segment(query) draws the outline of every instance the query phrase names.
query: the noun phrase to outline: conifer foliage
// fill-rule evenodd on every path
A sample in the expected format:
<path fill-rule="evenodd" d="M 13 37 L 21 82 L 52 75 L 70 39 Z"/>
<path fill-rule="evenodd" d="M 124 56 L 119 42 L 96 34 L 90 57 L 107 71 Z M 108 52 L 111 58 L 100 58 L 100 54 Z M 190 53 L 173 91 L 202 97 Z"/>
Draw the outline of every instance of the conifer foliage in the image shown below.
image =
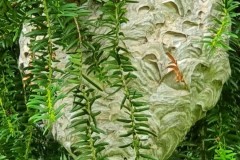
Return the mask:
<path fill-rule="evenodd" d="M 152 155 L 142 154 L 151 147 L 145 143 L 144 136 L 155 137 L 156 133 L 152 129 L 148 122 L 150 115 L 147 114 L 149 106 L 143 99 L 144 95 L 138 90 L 130 86 L 137 78 L 134 74 L 137 70 L 131 63 L 129 51 L 121 45 L 124 38 L 124 34 L 119 27 L 129 20 L 125 17 L 127 11 L 126 5 L 137 1 L 125 0 L 80 0 L 76 1 L 64 0 L 0 0 L 0 7 L 0 124 L 0 159 L 17 159 L 21 160 L 42 159 L 49 159 L 106 160 L 108 155 L 103 154 L 109 144 L 100 137 L 107 133 L 99 125 L 97 120 L 102 111 L 96 111 L 95 104 L 104 95 L 111 96 L 120 92 L 124 95 L 119 107 L 126 115 L 116 120 L 124 127 L 126 132 L 117 138 L 131 140 L 118 146 L 123 149 L 131 149 L 133 153 L 132 159 L 138 160 L 143 159 L 158 159 Z M 202 156 L 209 155 L 218 159 L 225 154 L 231 158 L 238 154 L 239 145 L 229 145 L 228 137 L 238 133 L 237 129 L 230 128 L 227 123 L 235 126 L 239 119 L 236 115 L 240 115 L 237 107 L 229 107 L 228 104 L 222 103 L 232 109 L 228 115 L 218 106 L 203 122 L 200 127 L 204 131 L 208 130 L 211 136 L 217 136 L 216 144 L 211 148 L 213 152 Z M 208 50 L 212 51 L 218 46 L 232 51 L 240 42 L 235 40 L 231 48 L 225 45 L 225 41 L 229 36 L 236 39 L 238 37 L 227 29 L 237 22 L 231 21 L 239 16 L 235 11 L 240 4 L 232 0 L 222 0 L 218 5 L 223 18 L 220 22 L 216 17 L 214 21 L 218 27 L 211 30 L 212 35 L 203 39 Z M 71 123 L 68 129 L 72 131 L 71 133 L 76 139 L 71 147 L 72 152 L 68 152 L 52 137 L 51 130 L 56 121 L 62 116 L 65 105 L 59 101 L 70 95 L 74 96 L 71 113 Z M 30 38 L 30 50 L 28 54 L 30 61 L 29 65 L 25 67 L 18 64 L 19 50 L 19 39 L 23 25 L 30 25 L 32 30 L 25 35 Z M 68 64 L 63 68 L 58 68 L 58 50 L 63 50 L 69 58 Z M 232 56 L 233 75 L 237 75 L 239 70 L 239 56 Z M 234 80 L 229 81 L 230 89 L 231 95 L 235 94 L 239 83 Z M 91 17 L 93 13 L 92 9 L 93 5 L 99 11 L 96 19 Z M 179 70 L 174 67 L 180 81 L 184 81 Z M 72 88 L 66 93 L 60 90 L 66 86 Z M 104 92 L 106 88 L 111 88 L 111 93 Z M 213 127 L 224 125 L 220 130 Z M 234 30 L 240 31 L 236 24 Z M 228 116 L 234 117 L 226 122 Z M 233 99 L 237 101 L 237 97 L 232 96 Z M 107 31 L 102 34 L 101 29 Z M 173 59 L 172 63 L 177 64 Z"/>

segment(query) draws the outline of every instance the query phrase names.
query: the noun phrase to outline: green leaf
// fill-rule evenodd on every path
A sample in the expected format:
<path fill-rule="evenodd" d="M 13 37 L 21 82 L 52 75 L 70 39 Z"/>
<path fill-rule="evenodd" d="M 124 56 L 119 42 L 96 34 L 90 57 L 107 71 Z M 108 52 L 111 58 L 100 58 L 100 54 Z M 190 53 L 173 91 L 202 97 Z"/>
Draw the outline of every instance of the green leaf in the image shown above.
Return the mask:
<path fill-rule="evenodd" d="M 149 107 L 144 107 L 142 108 L 138 108 L 133 111 L 137 112 L 140 112 L 149 110 Z"/>
<path fill-rule="evenodd" d="M 83 77 L 86 81 L 87 79 L 87 83 L 88 82 L 101 91 L 103 91 L 102 86 L 101 88 L 100 84 L 98 84 L 93 80 L 89 77 L 84 74 L 82 74 Z"/>
<path fill-rule="evenodd" d="M 131 143 L 129 143 L 125 145 L 119 146 L 119 148 L 124 148 L 128 147 L 132 145 L 132 141 Z"/>
<path fill-rule="evenodd" d="M 148 121 L 148 118 L 146 117 L 135 117 L 135 120 L 138 121 Z"/>
<path fill-rule="evenodd" d="M 121 109 L 122 109 L 124 105 L 127 98 L 127 96 L 125 94 L 124 97 L 121 103 L 120 108 Z"/>
<path fill-rule="evenodd" d="M 43 36 L 47 34 L 47 29 L 43 29 L 41 30 L 34 30 L 30 32 L 25 34 L 26 37 L 41 36 Z"/>
<path fill-rule="evenodd" d="M 120 135 L 120 137 L 128 137 L 133 134 L 133 130 L 129 131 L 125 134 Z"/>
<path fill-rule="evenodd" d="M 145 129 L 136 128 L 138 134 L 149 135 L 150 134 L 156 137 L 158 136 L 155 134 L 155 133 Z"/>
<path fill-rule="evenodd" d="M 71 116 L 71 119 L 83 116 L 83 115 L 87 115 L 88 113 L 84 110 L 80 112 L 78 112 L 76 113 Z"/>
<path fill-rule="evenodd" d="M 146 114 L 142 114 L 134 113 L 134 117 L 139 117 L 137 118 L 146 117 L 144 118 L 148 117 L 152 117 L 151 116 Z"/>
<path fill-rule="evenodd" d="M 154 158 L 151 156 L 145 154 L 141 154 L 140 152 L 140 156 L 143 158 L 150 160 L 156 160 L 158 159 Z"/>
<path fill-rule="evenodd" d="M 132 101 L 132 105 L 136 107 L 145 106 L 148 104 L 145 102 L 136 101 Z"/>
<path fill-rule="evenodd" d="M 117 121 L 127 123 L 131 123 L 132 121 L 133 120 L 123 119 L 117 119 Z"/>
<path fill-rule="evenodd" d="M 75 119 L 71 121 L 71 126 L 70 124 L 69 128 L 78 126 L 79 125 L 85 124 L 89 122 L 87 119 Z"/>

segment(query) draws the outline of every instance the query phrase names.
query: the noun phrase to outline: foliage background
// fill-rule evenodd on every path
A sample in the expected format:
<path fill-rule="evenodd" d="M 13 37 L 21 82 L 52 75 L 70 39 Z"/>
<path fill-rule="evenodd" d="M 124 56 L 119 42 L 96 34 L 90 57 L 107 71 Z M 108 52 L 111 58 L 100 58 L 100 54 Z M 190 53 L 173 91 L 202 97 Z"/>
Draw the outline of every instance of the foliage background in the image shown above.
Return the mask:
<path fill-rule="evenodd" d="M 29 86 L 32 77 L 39 77 L 32 80 L 41 87 L 43 83 L 49 84 L 44 88 L 47 90 L 52 87 L 57 90 L 56 84 L 62 83 L 49 80 L 42 82 L 37 78 L 46 77 L 51 77 L 51 73 L 55 68 L 47 70 L 47 75 L 45 72 L 40 74 L 35 73 L 24 75 L 18 68 L 18 62 L 19 52 L 18 39 L 20 35 L 22 25 L 25 20 L 31 21 L 39 27 L 38 21 L 43 21 L 41 15 L 44 11 L 46 16 L 44 20 L 47 21 L 51 18 L 45 10 L 37 10 L 41 7 L 39 1 L 31 1 L 11 0 L 13 1 L 2 0 L 0 3 L 0 20 L 2 24 L 0 27 L 0 107 L 0 159 L 49 159 L 73 159 L 73 156 L 66 151 L 61 145 L 56 142 L 46 128 L 42 127 L 42 123 L 39 123 L 39 119 L 43 118 L 54 121 L 53 117 L 58 116 L 58 113 L 53 112 L 49 104 L 48 110 L 44 111 L 38 108 L 41 112 L 37 112 L 35 108 L 31 106 L 28 101 L 40 95 L 33 90 L 42 88 L 38 86 Z M 234 50 L 229 51 L 229 57 L 231 65 L 232 73 L 231 77 L 224 87 L 221 98 L 216 107 L 207 113 L 205 118 L 196 123 L 170 159 L 187 159 L 191 160 L 198 159 L 204 160 L 211 159 L 240 159 L 240 134 L 239 130 L 240 114 L 240 109 L 239 105 L 240 99 L 239 88 L 240 84 L 238 76 L 240 73 L 240 64 L 239 39 L 232 39 L 229 44 Z M 51 23 L 57 23 L 62 22 L 63 29 L 70 21 L 69 19 L 77 15 L 84 18 L 87 12 L 83 9 L 81 13 L 77 12 L 74 5 L 62 10 L 64 14 L 58 17 L 53 17 L 57 20 Z M 41 51 L 47 63 L 52 61 L 52 49 L 54 52 L 54 47 L 47 42 L 45 42 L 50 39 L 49 36 L 47 40 L 39 43 L 47 44 L 47 49 L 36 43 L 32 46 L 35 51 Z M 47 29 L 41 32 L 33 32 L 30 36 L 35 36 L 47 34 L 53 37 L 57 35 L 61 37 L 61 33 L 68 33 L 72 30 L 64 30 L 61 28 L 54 28 L 54 34 Z M 239 16 L 233 17 L 232 32 L 236 35 L 240 36 L 240 21 Z M 82 40 L 78 43 L 70 44 L 66 43 L 73 41 L 64 36 L 63 41 L 54 41 L 54 43 L 74 47 L 82 45 L 87 49 L 87 44 L 79 44 Z M 82 38 L 87 41 L 93 37 L 83 25 L 82 33 L 88 33 L 77 37 Z M 42 92 L 41 96 L 51 98 L 55 101 L 54 93 Z M 102 68 L 94 65 L 95 69 L 88 71 L 98 73 L 99 76 L 103 72 Z M 38 113 L 42 113 L 49 112 L 51 116 L 38 118 Z M 34 64 L 38 66 L 41 71 L 45 66 L 50 64 L 39 65 L 38 61 Z M 74 55 L 81 57 L 81 53 L 78 49 Z M 73 55 L 72 61 L 75 66 L 81 68 L 74 60 Z M 99 44 L 94 43 L 92 48 L 97 48 Z M 239 13 L 239 7 L 234 10 L 234 13 Z M 93 1 L 96 3 L 105 3 L 101 1 Z M 32 16 L 36 16 L 38 18 L 28 19 Z M 82 4 L 82 1 L 76 1 L 77 4 Z M 52 8 L 51 14 L 57 11 Z M 112 46 L 117 48 L 117 43 Z M 53 7 L 58 5 L 53 3 Z M 50 122 L 48 127 L 52 127 Z M 76 95 L 81 97 L 83 94 Z M 66 2 L 58 1 L 64 4 Z"/>

